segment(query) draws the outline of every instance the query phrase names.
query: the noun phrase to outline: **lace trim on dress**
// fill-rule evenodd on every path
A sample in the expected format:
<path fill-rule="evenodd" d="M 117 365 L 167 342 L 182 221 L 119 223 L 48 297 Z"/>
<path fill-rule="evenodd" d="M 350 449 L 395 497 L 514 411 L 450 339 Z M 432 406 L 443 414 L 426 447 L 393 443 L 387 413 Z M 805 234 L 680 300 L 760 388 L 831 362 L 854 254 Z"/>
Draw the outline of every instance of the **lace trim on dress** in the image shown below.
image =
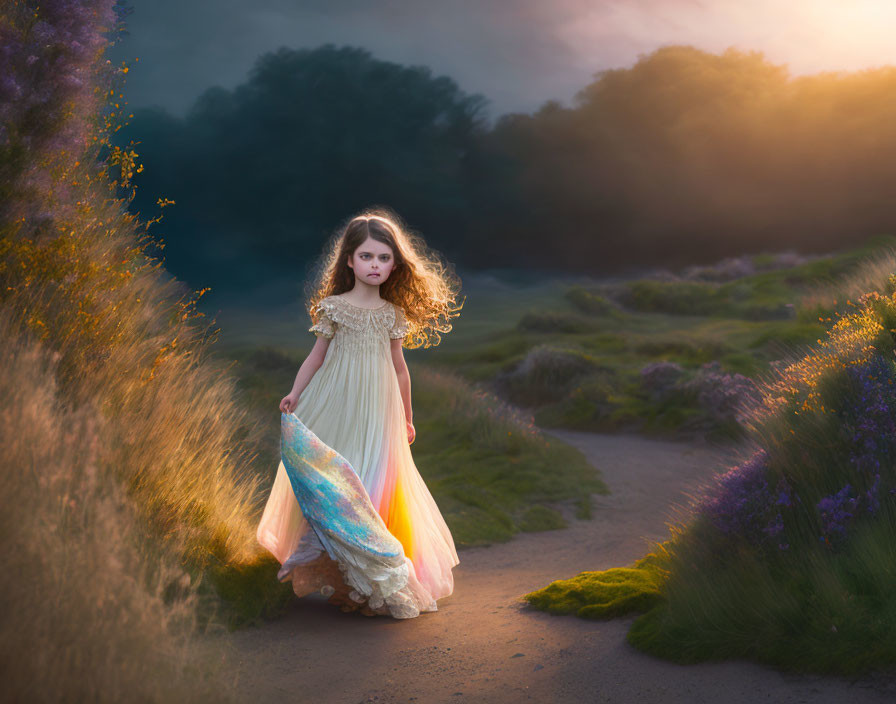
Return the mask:
<path fill-rule="evenodd" d="M 390 338 L 395 339 L 404 338 L 407 334 L 408 325 L 403 310 L 386 300 L 379 308 L 364 308 L 352 305 L 338 296 L 330 296 L 321 300 L 312 311 L 320 314 L 319 320 L 309 330 L 331 339 L 335 333 L 334 325 L 347 327 L 359 331 L 388 329 Z"/>

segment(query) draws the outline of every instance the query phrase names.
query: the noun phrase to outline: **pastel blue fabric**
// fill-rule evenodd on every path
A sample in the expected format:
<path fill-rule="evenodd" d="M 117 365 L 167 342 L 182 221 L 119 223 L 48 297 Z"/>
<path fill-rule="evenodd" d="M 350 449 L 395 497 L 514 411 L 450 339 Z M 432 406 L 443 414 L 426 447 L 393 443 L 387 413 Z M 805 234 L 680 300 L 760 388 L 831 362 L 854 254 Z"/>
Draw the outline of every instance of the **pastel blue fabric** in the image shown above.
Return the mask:
<path fill-rule="evenodd" d="M 339 453 L 325 444 L 294 414 L 281 414 L 281 458 L 300 508 L 323 547 L 334 558 L 344 562 L 347 554 L 366 555 L 380 563 L 397 568 L 405 564 L 404 548 L 397 538 L 390 533 L 381 517 L 374 507 L 364 486 L 350 463 Z M 295 566 L 296 560 L 288 560 L 282 567 L 287 571 Z M 302 554 L 301 562 L 310 561 L 306 549 Z"/>

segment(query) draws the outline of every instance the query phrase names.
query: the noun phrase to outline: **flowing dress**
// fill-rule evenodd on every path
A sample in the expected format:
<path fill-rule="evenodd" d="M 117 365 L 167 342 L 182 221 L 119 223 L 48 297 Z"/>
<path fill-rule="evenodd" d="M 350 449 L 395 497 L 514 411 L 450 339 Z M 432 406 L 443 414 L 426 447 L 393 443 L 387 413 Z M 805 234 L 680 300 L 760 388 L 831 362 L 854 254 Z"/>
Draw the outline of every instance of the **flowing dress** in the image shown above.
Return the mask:
<path fill-rule="evenodd" d="M 357 307 L 339 296 L 329 296 L 318 303 L 319 320 L 308 330 L 331 340 L 323 362 L 304 389 L 292 414 L 283 414 L 281 426 L 281 460 L 257 533 L 258 541 L 282 563 L 278 578 L 291 581 L 298 597 L 317 590 L 326 595 L 332 594 L 340 577 L 352 590 L 348 596 L 356 602 L 366 602 L 374 612 L 410 619 L 423 611 L 437 611 L 436 601 L 453 593 L 452 568 L 459 563 L 453 539 L 440 511 L 414 463 L 407 435 L 406 416 L 391 352 L 391 339 L 404 339 L 408 326 L 402 309 L 385 300 L 378 308 Z"/>

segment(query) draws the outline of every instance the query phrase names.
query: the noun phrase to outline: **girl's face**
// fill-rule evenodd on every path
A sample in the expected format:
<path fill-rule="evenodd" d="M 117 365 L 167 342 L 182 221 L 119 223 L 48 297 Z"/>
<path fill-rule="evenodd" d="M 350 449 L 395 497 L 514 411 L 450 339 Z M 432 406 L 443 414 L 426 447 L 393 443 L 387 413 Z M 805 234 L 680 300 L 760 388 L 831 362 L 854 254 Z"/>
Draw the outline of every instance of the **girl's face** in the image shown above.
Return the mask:
<path fill-rule="evenodd" d="M 354 252 L 349 258 L 348 264 L 354 271 L 356 279 L 370 285 L 379 285 L 387 279 L 394 267 L 394 258 L 392 250 L 389 245 L 368 237 Z"/>

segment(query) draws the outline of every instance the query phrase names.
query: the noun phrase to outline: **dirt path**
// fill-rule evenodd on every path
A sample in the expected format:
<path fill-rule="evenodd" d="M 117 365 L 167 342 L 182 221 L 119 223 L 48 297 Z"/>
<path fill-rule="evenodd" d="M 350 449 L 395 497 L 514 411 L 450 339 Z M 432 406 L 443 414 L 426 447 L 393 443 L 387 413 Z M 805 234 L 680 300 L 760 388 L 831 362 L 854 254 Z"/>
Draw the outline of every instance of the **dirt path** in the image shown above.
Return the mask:
<path fill-rule="evenodd" d="M 734 450 L 650 440 L 639 437 L 550 431 L 554 435 L 580 448 L 601 472 L 612 493 L 594 497 L 594 519 L 586 521 L 571 520 L 567 530 L 522 535 L 508 543 L 460 551 L 453 595 L 439 602 L 440 611 L 406 621 L 342 613 L 317 595 L 298 600 L 281 621 L 227 635 L 237 652 L 240 696 L 248 702 L 359 702 L 648 702 L 814 702 L 891 702 L 896 700 L 896 678 L 877 676 L 853 682 L 845 679 L 790 675 L 744 661 L 681 666 L 642 654 L 626 642 L 625 635 L 634 616 L 605 622 L 541 613 L 518 601 L 518 596 L 579 572 L 627 565 L 644 554 L 647 540 L 662 540 L 689 492 L 736 458 Z"/>

